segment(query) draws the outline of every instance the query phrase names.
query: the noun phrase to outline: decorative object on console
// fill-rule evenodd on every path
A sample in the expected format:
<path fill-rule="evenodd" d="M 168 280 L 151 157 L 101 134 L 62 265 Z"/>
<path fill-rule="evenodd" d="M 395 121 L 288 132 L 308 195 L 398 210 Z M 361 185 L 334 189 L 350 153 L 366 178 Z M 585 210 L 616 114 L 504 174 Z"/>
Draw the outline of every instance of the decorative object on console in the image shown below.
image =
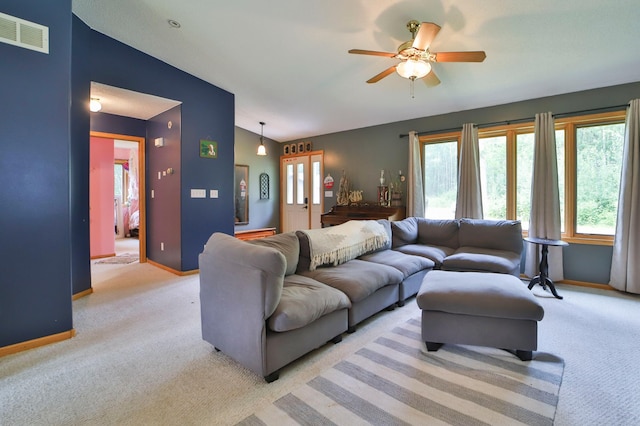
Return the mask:
<path fill-rule="evenodd" d="M 343 169 L 342 176 L 340 180 L 339 187 L 337 195 L 337 205 L 349 205 L 349 181 Z"/>
<path fill-rule="evenodd" d="M 391 182 L 390 187 L 390 206 L 403 206 L 402 198 L 403 194 L 402 186 L 402 182 L 404 177 L 402 173 L 400 169 L 395 179 Z"/>
<path fill-rule="evenodd" d="M 378 186 L 378 200 L 377 198 L 378 203 L 382 206 L 388 207 L 390 204 L 390 197 L 389 186 L 383 185 L 382 186 Z"/>
<path fill-rule="evenodd" d="M 349 192 L 349 199 L 350 203 L 356 203 L 362 201 L 362 198 L 363 190 L 353 190 Z"/>

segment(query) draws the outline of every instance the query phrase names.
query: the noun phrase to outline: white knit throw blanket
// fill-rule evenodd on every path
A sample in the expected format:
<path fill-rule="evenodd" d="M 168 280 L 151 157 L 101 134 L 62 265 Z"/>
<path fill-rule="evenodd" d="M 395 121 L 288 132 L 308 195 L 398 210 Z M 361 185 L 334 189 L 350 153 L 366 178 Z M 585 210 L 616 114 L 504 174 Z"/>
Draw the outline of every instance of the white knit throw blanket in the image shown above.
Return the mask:
<path fill-rule="evenodd" d="M 310 263 L 309 270 L 315 270 L 317 266 L 328 264 L 335 266 L 348 261 L 368 252 L 381 248 L 389 242 L 389 237 L 383 225 L 374 220 L 352 220 L 339 225 L 326 228 L 300 231 L 308 236 L 310 252 Z"/>

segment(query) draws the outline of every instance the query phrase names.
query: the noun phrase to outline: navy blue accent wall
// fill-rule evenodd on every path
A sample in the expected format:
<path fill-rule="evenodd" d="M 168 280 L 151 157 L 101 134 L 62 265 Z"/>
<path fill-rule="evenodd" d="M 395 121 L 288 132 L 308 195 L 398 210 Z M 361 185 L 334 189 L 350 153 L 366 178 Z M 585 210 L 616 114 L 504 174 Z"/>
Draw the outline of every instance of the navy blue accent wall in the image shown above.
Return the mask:
<path fill-rule="evenodd" d="M 233 213 L 234 132 L 234 95 L 227 92 L 93 30 L 90 42 L 93 54 L 90 59 L 92 72 L 91 81 L 175 100 L 181 101 L 181 138 L 179 155 L 175 160 L 181 163 L 180 186 L 172 196 L 180 199 L 180 215 L 155 214 L 149 206 L 147 210 L 147 226 L 149 231 L 158 227 L 167 227 L 180 230 L 181 264 L 177 269 L 181 271 L 198 269 L 197 258 L 209 236 L 216 231 L 232 234 L 234 226 Z M 218 158 L 214 160 L 199 157 L 199 139 L 215 140 L 218 144 Z M 191 188 L 219 189 L 219 199 L 193 199 L 189 197 Z M 150 259 L 154 259 L 156 247 L 147 244 Z M 148 172 L 157 174 L 157 169 Z M 146 238 L 152 238 L 150 231 Z"/>
<path fill-rule="evenodd" d="M 90 50 L 87 44 L 80 41 L 88 38 L 90 33 L 88 28 L 77 17 L 73 16 L 72 21 L 72 44 L 73 48 L 72 57 L 71 86 L 71 109 L 70 126 L 71 132 L 70 169 L 71 231 L 72 293 L 76 294 L 91 288 L 90 245 L 90 240 L 84 236 L 89 235 L 89 169 L 79 165 L 88 164 L 89 158 L 89 112 L 87 107 L 90 96 L 90 86 L 89 81 L 90 71 L 88 61 L 82 59 L 89 56 Z"/>
<path fill-rule="evenodd" d="M 175 270 L 181 270 L 181 234 L 179 226 L 166 226 L 170 224 L 180 224 L 180 194 L 182 170 L 180 159 L 181 143 L 181 107 L 177 106 L 151 119 L 147 123 L 146 163 L 147 235 L 147 257 L 151 260 L 169 267 Z M 164 146 L 156 147 L 153 142 L 157 138 L 163 138 Z M 168 123 L 172 123 L 170 129 Z"/>
<path fill-rule="evenodd" d="M 71 285 L 71 224 L 70 175 L 74 174 L 70 164 L 71 44 L 72 25 L 71 0 L 48 2 L 37 0 L 2 0 L 2 12 L 49 27 L 50 54 L 46 54 L 1 43 L 0 121 L 0 260 L 0 347 L 72 330 Z"/>
<path fill-rule="evenodd" d="M 90 126 L 90 131 L 118 134 L 139 137 L 146 137 L 147 120 L 138 119 L 110 114 L 99 112 L 101 113 L 91 113 Z"/>

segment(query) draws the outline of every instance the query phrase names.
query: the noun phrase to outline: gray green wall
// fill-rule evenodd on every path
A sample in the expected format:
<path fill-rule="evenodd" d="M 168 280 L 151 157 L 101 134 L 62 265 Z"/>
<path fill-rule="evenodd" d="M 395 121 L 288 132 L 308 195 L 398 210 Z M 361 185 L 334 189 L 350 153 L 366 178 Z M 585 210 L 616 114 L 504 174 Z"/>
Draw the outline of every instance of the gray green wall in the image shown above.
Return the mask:
<path fill-rule="evenodd" d="M 249 180 L 248 184 L 249 198 L 249 223 L 245 225 L 235 225 L 235 231 L 275 227 L 279 232 L 279 157 L 281 152 L 279 144 L 265 137 L 264 142 L 267 152 L 267 156 L 260 156 L 256 155 L 261 135 L 236 127 L 235 132 L 235 164 L 249 165 Z M 268 173 L 270 180 L 270 195 L 268 199 L 259 199 L 259 177 L 260 173 Z M 264 129 L 269 129 L 267 124 Z"/>
<path fill-rule="evenodd" d="M 555 114 L 563 114 L 627 104 L 631 99 L 640 98 L 640 82 L 524 101 L 491 107 L 469 110 L 341 132 L 311 137 L 302 140 L 311 140 L 315 149 L 323 149 L 325 154 L 325 174 L 330 173 L 336 180 L 336 186 L 343 169 L 350 180 L 352 189 L 363 189 L 365 200 L 375 200 L 381 168 L 396 174 L 399 169 L 406 173 L 408 154 L 408 139 L 399 135 L 406 135 L 409 131 L 428 132 L 460 128 L 465 123 L 483 124 L 533 118 L 536 113 L 551 111 Z M 564 252 L 565 279 L 602 284 L 608 283 L 611 263 L 612 248 L 608 246 L 589 246 L 572 243 Z M 334 198 L 324 200 L 326 209 L 335 204 L 335 190 Z"/>

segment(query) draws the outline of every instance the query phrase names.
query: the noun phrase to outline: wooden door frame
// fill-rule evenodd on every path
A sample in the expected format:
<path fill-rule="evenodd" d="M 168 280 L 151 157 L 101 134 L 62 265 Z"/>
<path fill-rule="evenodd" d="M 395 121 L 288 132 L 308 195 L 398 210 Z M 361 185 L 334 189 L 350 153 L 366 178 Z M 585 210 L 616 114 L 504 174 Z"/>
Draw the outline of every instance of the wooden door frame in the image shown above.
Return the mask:
<path fill-rule="evenodd" d="M 285 189 L 286 183 L 286 174 L 283 165 L 283 160 L 298 157 L 307 157 L 309 161 L 309 165 L 311 166 L 311 158 L 315 155 L 320 155 L 322 159 L 321 166 L 321 180 L 323 179 L 324 173 L 324 150 L 316 150 L 293 155 L 282 155 L 279 160 L 280 178 L 280 190 L 279 188 L 280 196 L 279 204 L 280 218 L 280 229 L 283 230 L 284 220 L 284 206 L 286 203 L 286 193 Z M 321 215 L 324 208 L 324 188 L 321 181 L 321 192 L 320 205 Z M 309 200 L 311 200 L 311 179 L 307 179 L 306 183 L 307 187 L 306 189 Z M 307 221 L 309 228 L 311 224 L 311 209 L 307 209 L 308 215 Z M 311 167 L 309 167 L 309 174 L 311 177 Z"/>
<path fill-rule="evenodd" d="M 90 131 L 90 137 L 96 137 L 129 141 L 138 143 L 138 159 L 139 213 L 139 262 L 143 263 L 147 261 L 146 250 L 146 171 L 145 166 L 146 162 L 145 155 L 145 138 L 127 135 L 102 132 Z"/>

